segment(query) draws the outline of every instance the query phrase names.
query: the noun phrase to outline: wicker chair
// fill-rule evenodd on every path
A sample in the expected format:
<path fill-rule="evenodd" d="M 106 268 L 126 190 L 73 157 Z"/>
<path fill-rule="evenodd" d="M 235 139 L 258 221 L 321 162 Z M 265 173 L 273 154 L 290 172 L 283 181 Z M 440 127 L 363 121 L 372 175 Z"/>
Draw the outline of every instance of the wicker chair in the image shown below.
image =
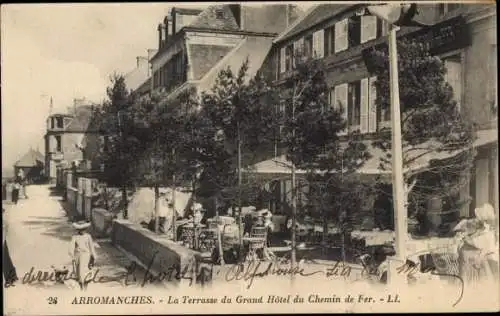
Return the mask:
<path fill-rule="evenodd" d="M 453 276 L 460 276 L 459 259 L 458 252 L 456 246 L 450 245 L 451 246 L 439 248 L 429 249 L 429 252 L 433 261 L 436 272 L 441 275 L 440 277 L 444 279 L 449 280 L 451 283 L 459 281 L 457 280 L 459 279 Z"/>

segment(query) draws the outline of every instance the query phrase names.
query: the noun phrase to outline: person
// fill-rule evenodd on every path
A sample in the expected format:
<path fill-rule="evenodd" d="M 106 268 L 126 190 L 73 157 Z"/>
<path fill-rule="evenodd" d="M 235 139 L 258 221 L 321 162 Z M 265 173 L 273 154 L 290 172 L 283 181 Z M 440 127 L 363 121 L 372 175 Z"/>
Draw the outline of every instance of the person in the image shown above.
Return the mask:
<path fill-rule="evenodd" d="M 17 181 L 20 185 L 22 188 L 24 198 L 27 199 L 28 197 L 26 191 L 26 181 L 24 171 L 21 169 L 19 169 L 17 176 Z"/>
<path fill-rule="evenodd" d="M 461 232 L 460 238 L 461 242 L 459 249 L 459 268 L 462 279 L 467 283 L 471 284 L 476 284 L 485 279 L 495 278 L 498 279 L 498 245 L 495 239 L 495 233 L 492 227 L 495 220 L 495 215 L 493 206 L 486 204 L 481 207 L 475 209 L 476 219 L 467 220 L 464 224 L 459 223 L 454 229 Z"/>
<path fill-rule="evenodd" d="M 6 288 L 16 285 L 14 284 L 18 279 L 16 269 L 12 261 L 7 244 L 8 222 L 5 210 L 6 209 L 2 208 L 2 221 L 3 253 L 3 262 L 2 267 L 4 279 L 4 287 Z"/>
<path fill-rule="evenodd" d="M 168 224 L 171 220 L 173 205 L 170 201 L 167 195 L 167 192 L 164 192 L 160 193 L 159 215 L 159 232 L 162 233 L 166 233 L 169 229 L 170 228 Z"/>
<path fill-rule="evenodd" d="M 85 230 L 90 226 L 90 223 L 85 221 L 79 221 L 72 224 L 76 231 L 76 234 L 72 236 L 70 244 L 69 253 L 72 259 L 74 271 L 78 282 L 82 290 L 86 289 L 88 284 L 89 273 L 97 258 L 92 238 Z"/>
<path fill-rule="evenodd" d="M 19 199 L 19 192 L 20 194 L 21 184 L 17 181 L 15 181 L 12 188 L 12 203 L 17 204 Z"/>
<path fill-rule="evenodd" d="M 204 216 L 203 206 L 199 203 L 194 203 L 192 207 L 193 215 L 193 220 L 195 225 L 198 226 L 200 225 L 202 220 Z"/>

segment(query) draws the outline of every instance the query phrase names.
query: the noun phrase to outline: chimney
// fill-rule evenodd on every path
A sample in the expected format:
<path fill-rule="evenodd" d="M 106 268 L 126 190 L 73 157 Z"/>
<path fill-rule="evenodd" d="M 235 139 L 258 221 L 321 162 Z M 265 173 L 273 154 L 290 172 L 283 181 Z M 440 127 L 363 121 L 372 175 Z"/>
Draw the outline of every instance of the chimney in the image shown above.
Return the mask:
<path fill-rule="evenodd" d="M 156 54 L 158 50 L 156 49 L 149 49 L 147 50 L 148 56 L 148 61 L 151 60 L 152 57 Z"/>
<path fill-rule="evenodd" d="M 159 36 L 158 39 L 158 49 L 160 50 L 163 46 L 163 42 L 164 38 L 163 33 L 163 29 L 162 24 L 159 24 L 157 28 Z"/>
<path fill-rule="evenodd" d="M 172 17 L 169 16 L 168 21 L 167 27 L 167 31 L 169 36 L 173 36 L 174 34 L 173 21 Z"/>
<path fill-rule="evenodd" d="M 172 35 L 171 31 L 169 27 L 169 20 L 170 20 L 168 15 L 164 18 L 163 22 L 164 34 L 164 44 L 166 47 L 166 43 L 167 45 L 169 39 Z"/>
<path fill-rule="evenodd" d="M 136 57 L 137 64 L 137 68 L 143 68 L 148 67 L 149 61 L 148 57 L 141 56 L 137 56 L 139 57 Z"/>

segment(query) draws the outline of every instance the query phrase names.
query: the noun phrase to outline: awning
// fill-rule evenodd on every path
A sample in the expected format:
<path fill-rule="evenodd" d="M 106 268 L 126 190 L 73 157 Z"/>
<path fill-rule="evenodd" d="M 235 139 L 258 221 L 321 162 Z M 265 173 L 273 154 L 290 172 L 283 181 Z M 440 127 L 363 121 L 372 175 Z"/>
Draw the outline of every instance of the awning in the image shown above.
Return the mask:
<path fill-rule="evenodd" d="M 463 150 L 446 151 L 425 153 L 429 149 L 424 149 L 420 150 L 415 148 L 406 152 L 406 160 L 413 160 L 410 166 L 405 168 L 404 172 L 420 170 L 428 166 L 431 160 L 441 160 L 453 157 Z M 266 160 L 253 165 L 245 172 L 260 174 L 291 174 L 291 168 L 292 164 L 283 154 L 273 159 Z M 373 147 L 369 141 L 365 143 L 372 157 L 365 162 L 357 171 L 358 174 L 373 175 L 391 175 L 390 165 L 383 170 L 379 167 L 386 154 L 381 148 Z M 481 130 L 476 133 L 477 138 L 474 143 L 475 148 L 492 143 L 497 142 L 498 137 L 496 128 L 489 130 Z M 296 174 L 306 174 L 307 170 L 296 169 Z M 431 142 L 429 142 L 427 148 L 433 148 Z M 318 169 L 317 173 L 322 173 Z"/>

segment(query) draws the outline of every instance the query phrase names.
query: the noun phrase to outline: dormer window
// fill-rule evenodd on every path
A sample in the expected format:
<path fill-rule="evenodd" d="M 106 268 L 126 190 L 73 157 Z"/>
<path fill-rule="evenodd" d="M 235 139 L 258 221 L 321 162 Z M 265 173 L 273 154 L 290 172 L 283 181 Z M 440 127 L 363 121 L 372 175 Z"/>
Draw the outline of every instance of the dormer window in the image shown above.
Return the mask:
<path fill-rule="evenodd" d="M 446 3 L 444 4 L 439 4 L 439 12 L 442 17 L 444 15 L 459 8 L 461 4 L 457 3 Z"/>
<path fill-rule="evenodd" d="M 216 12 L 216 19 L 224 19 L 224 11 L 221 9 L 217 9 Z"/>

